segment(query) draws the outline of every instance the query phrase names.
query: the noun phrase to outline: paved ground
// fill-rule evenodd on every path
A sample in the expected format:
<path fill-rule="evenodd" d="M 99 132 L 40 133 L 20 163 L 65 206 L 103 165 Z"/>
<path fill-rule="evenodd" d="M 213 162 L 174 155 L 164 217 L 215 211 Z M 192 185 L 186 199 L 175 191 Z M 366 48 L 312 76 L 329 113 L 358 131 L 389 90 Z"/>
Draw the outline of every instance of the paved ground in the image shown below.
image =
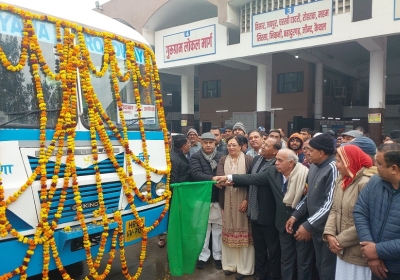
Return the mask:
<path fill-rule="evenodd" d="M 178 279 L 183 279 L 188 280 L 192 279 L 211 280 L 221 279 L 234 280 L 235 276 L 233 275 L 229 276 L 225 276 L 222 270 L 218 270 L 214 268 L 213 260 L 209 260 L 205 269 L 200 270 L 196 268 L 192 275 L 185 275 L 181 277 L 175 277 L 170 275 L 167 260 L 167 247 L 159 248 L 157 245 L 158 238 L 156 237 L 149 240 L 148 245 L 147 257 L 145 261 L 142 274 L 139 280 L 160 280 L 167 279 L 171 280 Z M 126 248 L 126 256 L 130 274 L 134 276 L 139 262 L 140 248 L 140 244 L 136 244 Z M 121 280 L 125 279 L 124 275 L 121 273 L 121 269 L 118 252 L 117 253 L 110 273 L 106 280 Z M 86 263 L 76 265 L 68 268 L 70 275 L 75 279 L 83 279 L 87 274 Z M 52 280 L 62 280 L 62 277 L 58 273 L 54 272 L 48 277 Z M 105 265 L 108 258 L 107 254 L 103 259 L 104 259 L 102 267 Z M 38 276 L 36 277 L 30 277 L 29 280 L 37 280 L 42 278 Z M 253 277 L 249 277 L 245 279 L 253 279 Z"/>

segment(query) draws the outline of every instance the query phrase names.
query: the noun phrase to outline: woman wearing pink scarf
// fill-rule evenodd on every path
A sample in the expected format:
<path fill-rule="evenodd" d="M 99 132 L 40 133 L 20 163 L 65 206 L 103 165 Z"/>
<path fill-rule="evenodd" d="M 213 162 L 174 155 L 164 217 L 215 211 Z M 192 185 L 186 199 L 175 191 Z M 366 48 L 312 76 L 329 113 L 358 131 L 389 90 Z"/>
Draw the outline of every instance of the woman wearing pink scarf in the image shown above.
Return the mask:
<path fill-rule="evenodd" d="M 338 148 L 336 156 L 336 165 L 339 175 L 336 181 L 336 186 L 331 210 L 324 231 L 324 240 L 328 242 L 328 246 L 333 253 L 337 254 L 336 275 L 336 279 L 347 279 L 358 280 L 371 279 L 371 272 L 367 264 L 367 260 L 363 258 L 354 222 L 353 214 L 353 210 L 359 194 L 371 177 L 378 172 L 373 163 L 371 157 L 364 153 L 359 147 L 352 145 L 346 145 Z"/>

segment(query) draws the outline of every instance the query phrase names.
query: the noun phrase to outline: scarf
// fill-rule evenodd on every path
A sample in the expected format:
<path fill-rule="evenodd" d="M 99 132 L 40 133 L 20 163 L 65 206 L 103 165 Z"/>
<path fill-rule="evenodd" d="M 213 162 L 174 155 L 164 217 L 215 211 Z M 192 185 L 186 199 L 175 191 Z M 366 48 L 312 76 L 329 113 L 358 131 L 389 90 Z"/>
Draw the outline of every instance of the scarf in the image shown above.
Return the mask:
<path fill-rule="evenodd" d="M 292 171 L 288 179 L 288 188 L 286 193 L 284 196 L 283 203 L 285 203 L 287 207 L 288 206 L 292 207 L 294 209 L 303 196 L 306 186 L 307 179 L 308 173 L 308 168 L 303 165 L 304 164 L 299 163 L 298 162 Z"/>
<path fill-rule="evenodd" d="M 250 185 L 248 199 L 249 197 L 247 213 L 251 220 L 257 221 L 259 212 L 258 206 L 257 193 L 257 186 L 255 185 Z M 259 169 L 260 165 L 264 158 L 261 156 L 254 165 L 251 174 L 257 174 Z"/>
<path fill-rule="evenodd" d="M 246 199 L 247 193 L 247 189 L 242 187 L 237 187 L 227 186 L 224 191 L 225 193 L 224 209 L 223 216 L 223 222 L 226 232 L 231 233 L 237 231 L 241 231 L 248 232 L 248 219 L 245 213 L 238 212 L 238 209 L 243 200 Z M 246 166 L 245 157 L 244 153 L 240 152 L 239 156 L 235 163 L 229 154 L 226 158 L 224 166 L 224 174 L 246 174 Z"/>
<path fill-rule="evenodd" d="M 370 168 L 373 164 L 371 157 L 365 153 L 358 147 L 354 145 L 347 145 L 341 146 L 337 149 L 337 152 L 345 166 L 348 172 L 349 176 L 343 176 L 342 190 L 345 190 L 352 182 L 354 178 L 357 174 L 363 167 Z"/>
<path fill-rule="evenodd" d="M 210 164 L 212 171 L 216 169 L 215 168 L 219 165 L 218 164 L 214 159 L 215 156 L 217 151 L 216 150 L 215 148 L 211 154 L 206 154 L 201 148 L 201 152 L 203 156 Z"/>

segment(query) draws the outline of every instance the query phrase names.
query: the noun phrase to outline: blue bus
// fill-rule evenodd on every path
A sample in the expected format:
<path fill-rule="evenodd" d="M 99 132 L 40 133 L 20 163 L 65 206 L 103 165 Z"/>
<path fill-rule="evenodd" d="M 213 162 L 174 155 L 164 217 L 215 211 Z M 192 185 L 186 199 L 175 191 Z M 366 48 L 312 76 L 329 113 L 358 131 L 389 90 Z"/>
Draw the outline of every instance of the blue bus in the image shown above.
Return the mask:
<path fill-rule="evenodd" d="M 67 265 L 86 260 L 91 277 L 104 279 L 110 267 L 99 269 L 100 260 L 110 251 L 110 265 L 116 249 L 124 253 L 124 247 L 142 241 L 141 262 L 144 258 L 147 239 L 166 231 L 170 195 L 169 186 L 170 161 L 166 127 L 157 68 L 153 51 L 144 38 L 131 27 L 91 10 L 82 10 L 67 3 L 57 5 L 51 1 L 46 2 L 26 0 L 0 0 L 0 249 L 0 279 L 24 278 L 41 273 L 44 279 L 48 278 L 48 270 L 59 269 L 65 280 L 69 277 L 63 268 Z M 127 265 L 121 256 L 123 267 Z"/>

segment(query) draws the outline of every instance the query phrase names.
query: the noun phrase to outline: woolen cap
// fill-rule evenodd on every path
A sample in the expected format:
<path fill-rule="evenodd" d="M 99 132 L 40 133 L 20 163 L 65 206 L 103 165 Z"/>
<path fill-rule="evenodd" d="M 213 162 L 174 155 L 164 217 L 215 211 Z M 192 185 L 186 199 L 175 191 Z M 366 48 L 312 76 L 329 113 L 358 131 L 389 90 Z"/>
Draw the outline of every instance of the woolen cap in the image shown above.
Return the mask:
<path fill-rule="evenodd" d="M 335 150 L 334 145 L 334 138 L 328 133 L 324 133 L 322 134 L 312 138 L 311 139 L 309 142 L 309 145 L 313 148 L 315 149 L 324 151 L 325 153 L 330 155 L 334 154 Z"/>
<path fill-rule="evenodd" d="M 247 134 L 246 129 L 243 123 L 239 122 L 238 122 L 233 126 L 233 130 L 238 129 L 242 130 L 246 135 L 246 132 Z"/>
<path fill-rule="evenodd" d="M 190 133 L 195 133 L 198 137 L 198 134 L 196 130 L 197 129 L 192 128 L 191 127 L 187 133 L 188 136 Z"/>
<path fill-rule="evenodd" d="M 211 140 L 216 140 L 216 138 L 214 134 L 209 132 L 206 132 L 202 134 L 201 137 L 202 140 L 208 139 Z"/>
<path fill-rule="evenodd" d="M 367 137 L 359 137 L 355 139 L 352 141 L 348 143 L 351 145 L 355 145 L 359 147 L 363 152 L 371 156 L 375 156 L 376 152 L 376 146 L 373 140 Z"/>
<path fill-rule="evenodd" d="M 355 138 L 362 137 L 363 135 L 363 133 L 357 130 L 352 130 L 345 132 L 340 135 L 345 136 L 349 136 Z"/>

